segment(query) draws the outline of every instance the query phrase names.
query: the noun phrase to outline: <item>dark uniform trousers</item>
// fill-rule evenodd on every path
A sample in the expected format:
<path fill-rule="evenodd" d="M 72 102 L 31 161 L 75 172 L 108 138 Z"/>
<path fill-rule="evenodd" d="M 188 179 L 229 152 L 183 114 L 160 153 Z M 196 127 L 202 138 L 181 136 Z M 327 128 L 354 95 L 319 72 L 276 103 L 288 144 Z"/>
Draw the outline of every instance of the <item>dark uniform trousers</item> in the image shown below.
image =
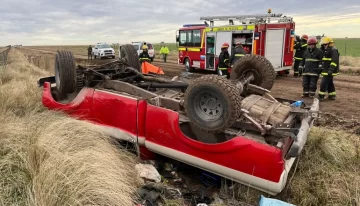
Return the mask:
<path fill-rule="evenodd" d="M 326 93 L 327 90 L 328 95 L 332 97 L 335 97 L 336 95 L 335 87 L 333 81 L 333 76 L 330 76 L 326 75 L 328 76 L 323 76 L 320 87 L 319 95 L 323 95 L 323 97 Z"/>
<path fill-rule="evenodd" d="M 306 96 L 314 96 L 316 92 L 317 88 L 317 84 L 319 77 L 318 75 L 303 75 L 303 95 Z"/>

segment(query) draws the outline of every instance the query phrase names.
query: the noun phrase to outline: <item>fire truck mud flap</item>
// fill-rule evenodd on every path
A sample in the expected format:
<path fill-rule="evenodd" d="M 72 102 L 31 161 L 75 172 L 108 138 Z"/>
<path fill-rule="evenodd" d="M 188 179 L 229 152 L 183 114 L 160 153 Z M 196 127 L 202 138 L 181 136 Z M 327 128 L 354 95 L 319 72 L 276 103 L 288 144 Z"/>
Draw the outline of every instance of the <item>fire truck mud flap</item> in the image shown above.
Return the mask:
<path fill-rule="evenodd" d="M 314 98 L 313 103 L 309 111 L 308 116 L 303 119 L 301 123 L 301 126 L 295 140 L 289 150 L 286 156 L 288 158 L 298 157 L 302 151 L 307 141 L 308 136 L 310 132 L 310 130 L 316 118 L 318 118 L 319 112 L 319 100 L 316 98 Z"/>

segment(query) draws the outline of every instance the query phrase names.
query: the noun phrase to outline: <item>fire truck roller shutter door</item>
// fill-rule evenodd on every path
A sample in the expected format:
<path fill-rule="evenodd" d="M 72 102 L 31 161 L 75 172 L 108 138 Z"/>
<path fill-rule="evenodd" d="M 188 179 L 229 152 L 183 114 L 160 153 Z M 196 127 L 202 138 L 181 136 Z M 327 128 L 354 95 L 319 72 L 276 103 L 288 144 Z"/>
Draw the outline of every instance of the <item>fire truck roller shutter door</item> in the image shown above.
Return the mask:
<path fill-rule="evenodd" d="M 285 30 L 286 29 L 269 29 L 266 31 L 265 48 L 265 56 L 272 64 L 275 69 L 283 66 L 284 43 Z"/>
<path fill-rule="evenodd" d="M 219 56 L 221 52 L 221 48 L 223 43 L 227 42 L 231 42 L 232 40 L 232 32 L 217 32 L 216 35 L 216 46 L 215 51 L 217 56 Z M 228 48 L 228 51 L 231 51 L 232 45 L 230 44 Z"/>

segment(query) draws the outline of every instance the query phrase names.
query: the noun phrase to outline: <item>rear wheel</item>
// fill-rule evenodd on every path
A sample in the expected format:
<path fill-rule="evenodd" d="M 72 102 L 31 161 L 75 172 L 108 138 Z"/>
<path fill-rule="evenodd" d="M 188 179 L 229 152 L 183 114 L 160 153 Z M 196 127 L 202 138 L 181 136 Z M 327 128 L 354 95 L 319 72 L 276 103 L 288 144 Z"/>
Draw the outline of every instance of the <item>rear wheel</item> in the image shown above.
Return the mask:
<path fill-rule="evenodd" d="M 236 87 L 233 83 L 226 79 L 217 75 L 206 75 L 196 79 L 190 84 L 185 93 L 184 103 L 185 111 L 192 124 L 205 131 L 214 133 L 223 131 L 234 124 L 235 121 L 240 117 L 241 105 L 241 97 L 240 95 L 242 91 Z"/>
<path fill-rule="evenodd" d="M 74 92 L 76 89 L 76 75 L 77 77 L 76 71 L 75 60 L 73 54 L 69 51 L 57 51 L 57 53 L 55 59 L 55 76 L 56 86 L 58 91 L 60 95 L 65 95 L 65 94 Z"/>
<path fill-rule="evenodd" d="M 263 56 L 255 55 L 246 55 L 240 59 L 234 64 L 230 77 L 231 80 L 240 80 L 249 76 L 250 75 L 254 75 L 254 80 L 251 81 L 251 83 L 268 90 L 271 90 L 276 78 L 276 73 L 270 61 Z M 260 92 L 252 92 L 250 91 L 246 93 L 250 93 L 263 94 Z"/>
<path fill-rule="evenodd" d="M 133 45 L 129 44 L 127 44 L 122 46 L 121 45 L 120 52 L 120 59 L 124 59 L 129 65 L 138 71 L 142 70 L 141 69 L 141 66 L 139 61 L 139 57 L 137 52 Z"/>

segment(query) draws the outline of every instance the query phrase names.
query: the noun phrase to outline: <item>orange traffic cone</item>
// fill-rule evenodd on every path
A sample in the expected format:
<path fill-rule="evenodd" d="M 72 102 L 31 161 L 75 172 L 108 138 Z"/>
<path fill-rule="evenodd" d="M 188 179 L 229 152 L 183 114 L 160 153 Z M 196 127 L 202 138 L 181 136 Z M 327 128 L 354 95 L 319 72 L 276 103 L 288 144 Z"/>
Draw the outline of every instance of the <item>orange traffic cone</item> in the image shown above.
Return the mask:
<path fill-rule="evenodd" d="M 153 73 L 156 74 L 160 74 L 164 75 L 165 74 L 163 70 L 159 67 L 153 65 L 149 63 L 144 61 L 142 64 L 142 73 L 145 74 Z"/>

